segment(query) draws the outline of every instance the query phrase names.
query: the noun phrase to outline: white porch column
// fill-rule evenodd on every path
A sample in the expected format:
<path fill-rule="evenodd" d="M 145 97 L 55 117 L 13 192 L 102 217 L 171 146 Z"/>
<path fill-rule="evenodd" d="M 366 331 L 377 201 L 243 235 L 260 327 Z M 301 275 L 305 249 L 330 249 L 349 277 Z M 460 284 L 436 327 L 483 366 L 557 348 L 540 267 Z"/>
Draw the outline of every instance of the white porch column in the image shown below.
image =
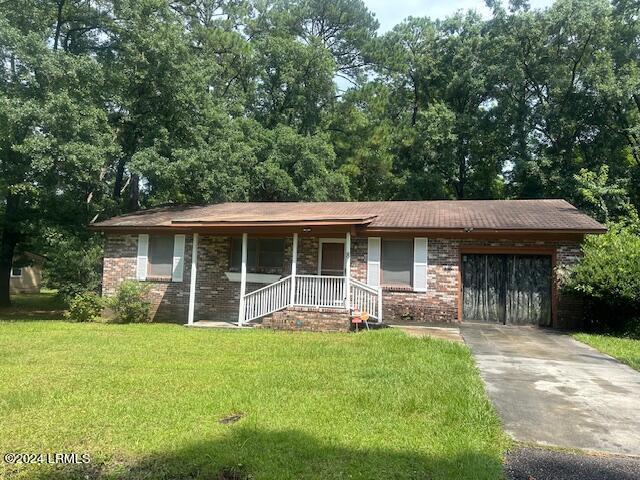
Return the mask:
<path fill-rule="evenodd" d="M 351 264 L 351 235 L 349 231 L 346 234 L 344 250 L 345 281 L 346 298 L 345 299 L 345 308 L 350 310 L 351 298 L 350 286 L 351 270 L 350 272 Z"/>
<path fill-rule="evenodd" d="M 190 278 L 189 305 L 188 308 L 188 324 L 191 325 L 194 323 L 195 306 L 196 275 L 197 277 L 197 258 L 199 233 L 193 233 L 191 265 Z"/>
<path fill-rule="evenodd" d="M 291 274 L 291 291 L 290 304 L 293 305 L 295 304 L 296 274 L 297 270 L 297 260 L 298 238 L 298 233 L 294 233 L 293 236 L 292 257 Z"/>
<path fill-rule="evenodd" d="M 243 324 L 245 311 L 245 298 L 246 289 L 247 267 L 247 252 L 248 234 L 243 232 L 242 241 L 242 249 L 241 270 L 241 274 L 240 297 L 239 306 L 238 325 L 240 328 Z"/>

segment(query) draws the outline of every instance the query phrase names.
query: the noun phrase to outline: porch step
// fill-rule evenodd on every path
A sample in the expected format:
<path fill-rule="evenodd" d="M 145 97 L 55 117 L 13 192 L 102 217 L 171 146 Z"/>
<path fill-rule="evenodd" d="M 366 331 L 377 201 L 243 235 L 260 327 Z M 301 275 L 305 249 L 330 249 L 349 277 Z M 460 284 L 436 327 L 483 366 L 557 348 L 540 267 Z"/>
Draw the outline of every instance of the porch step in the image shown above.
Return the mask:
<path fill-rule="evenodd" d="M 262 327 L 280 330 L 323 331 L 347 332 L 350 328 L 350 317 L 348 311 L 342 308 L 320 307 L 289 307 L 266 316 L 262 320 Z"/>

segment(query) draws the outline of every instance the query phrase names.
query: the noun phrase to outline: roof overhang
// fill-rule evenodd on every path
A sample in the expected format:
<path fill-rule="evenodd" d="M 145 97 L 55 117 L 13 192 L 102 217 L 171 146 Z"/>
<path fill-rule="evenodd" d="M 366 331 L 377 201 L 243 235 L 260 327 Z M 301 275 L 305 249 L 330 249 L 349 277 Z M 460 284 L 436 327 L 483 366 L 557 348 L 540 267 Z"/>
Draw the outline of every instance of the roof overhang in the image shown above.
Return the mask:
<path fill-rule="evenodd" d="M 181 219 L 172 221 L 170 225 L 193 227 L 199 227 L 204 226 L 214 228 L 243 227 L 298 227 L 317 226 L 366 225 L 372 222 L 377 216 L 369 216 L 367 217 L 329 217 L 307 218 L 292 219 L 288 218 L 272 218 L 268 220 L 247 218 L 248 219 L 231 219 L 227 220 L 213 219 Z"/>
<path fill-rule="evenodd" d="M 394 228 L 375 227 L 367 228 L 361 232 L 367 236 L 406 236 L 411 237 L 420 236 L 450 238 L 483 238 L 498 239 L 502 238 L 509 239 L 548 240 L 553 239 L 579 239 L 589 234 L 600 234 L 605 233 L 608 229 L 512 229 L 453 228 L 445 229 L 441 228 L 435 229 L 402 229 Z"/>
<path fill-rule="evenodd" d="M 185 219 L 175 220 L 156 225 L 142 225 L 138 224 L 126 225 L 97 225 L 89 226 L 92 230 L 117 233 L 157 232 L 161 233 L 182 232 L 194 232 L 224 235 L 225 234 L 258 233 L 262 235 L 280 235 L 292 233 L 298 233 L 312 235 L 335 233 L 355 232 L 356 228 L 364 228 L 374 220 L 376 216 L 366 217 L 327 217 L 307 219 L 273 219 L 269 220 L 243 219 L 233 220 Z"/>

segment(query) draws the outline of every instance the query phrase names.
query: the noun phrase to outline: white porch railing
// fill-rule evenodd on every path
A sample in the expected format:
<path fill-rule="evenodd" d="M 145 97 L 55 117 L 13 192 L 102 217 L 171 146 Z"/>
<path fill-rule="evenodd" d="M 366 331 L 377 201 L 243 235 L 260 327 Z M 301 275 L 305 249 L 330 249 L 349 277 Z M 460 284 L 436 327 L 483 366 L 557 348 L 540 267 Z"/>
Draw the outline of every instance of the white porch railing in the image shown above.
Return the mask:
<path fill-rule="evenodd" d="M 361 312 L 367 312 L 369 316 L 379 321 L 381 320 L 382 302 L 382 296 L 379 288 L 373 287 L 352 278 L 350 282 L 351 296 L 350 295 L 351 308 L 359 310 Z"/>
<path fill-rule="evenodd" d="M 261 317 L 282 309 L 290 305 L 291 291 L 291 276 L 287 276 L 274 283 L 254 291 L 245 295 L 244 300 L 244 321 L 248 322 Z"/>
<path fill-rule="evenodd" d="M 345 307 L 346 295 L 346 277 L 342 276 L 296 275 L 294 305 L 298 306 L 313 307 Z"/>
<path fill-rule="evenodd" d="M 357 280 L 343 276 L 297 275 L 293 277 L 289 275 L 274 283 L 244 295 L 244 307 L 243 324 L 291 306 L 326 308 L 341 308 L 346 309 L 347 305 L 362 312 L 366 311 L 374 319 L 381 321 L 382 300 L 381 291 Z M 346 291 L 349 284 L 349 292 Z"/>

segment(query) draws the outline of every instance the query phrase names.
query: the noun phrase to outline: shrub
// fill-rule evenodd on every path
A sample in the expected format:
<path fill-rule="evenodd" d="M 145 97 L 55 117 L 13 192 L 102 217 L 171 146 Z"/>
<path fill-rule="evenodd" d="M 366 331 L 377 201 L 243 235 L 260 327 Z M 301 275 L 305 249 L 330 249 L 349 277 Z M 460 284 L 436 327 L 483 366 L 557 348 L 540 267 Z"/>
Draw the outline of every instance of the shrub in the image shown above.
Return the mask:
<path fill-rule="evenodd" d="M 587 237 L 583 247 L 584 258 L 573 270 L 567 280 L 567 287 L 575 291 L 595 299 L 602 300 L 612 306 L 621 305 L 635 305 L 640 307 L 640 237 L 630 229 L 613 227 L 607 234 Z"/>
<path fill-rule="evenodd" d="M 147 298 L 149 289 L 147 285 L 133 280 L 126 280 L 121 283 L 116 292 L 115 296 L 111 298 L 109 303 L 114 315 L 115 322 L 126 323 L 137 323 L 150 322 L 151 318 L 150 314 L 151 310 L 151 304 Z"/>
<path fill-rule="evenodd" d="M 69 303 L 69 310 L 65 312 L 65 317 L 71 321 L 76 322 L 88 322 L 100 320 L 102 310 L 104 306 L 104 302 L 102 298 L 94 292 L 83 292 L 73 296 Z"/>
<path fill-rule="evenodd" d="M 571 270 L 565 279 L 563 289 L 582 295 L 587 300 L 587 323 L 598 330 L 639 331 L 637 320 L 631 320 L 640 316 L 640 237 L 635 226 L 610 225 L 610 231 L 602 235 L 589 236 L 585 241 L 583 247 L 584 256 L 580 263 Z"/>

